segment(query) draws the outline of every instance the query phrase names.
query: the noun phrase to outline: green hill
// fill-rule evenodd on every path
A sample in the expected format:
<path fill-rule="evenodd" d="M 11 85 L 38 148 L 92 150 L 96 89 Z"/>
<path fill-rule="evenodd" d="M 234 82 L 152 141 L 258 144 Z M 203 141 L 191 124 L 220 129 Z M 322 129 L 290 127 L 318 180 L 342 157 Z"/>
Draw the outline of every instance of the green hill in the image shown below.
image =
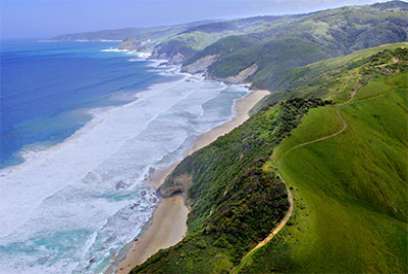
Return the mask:
<path fill-rule="evenodd" d="M 252 82 L 255 87 L 271 89 L 271 90 L 284 89 L 286 73 L 294 67 L 299 67 L 328 58 L 348 54 L 357 50 L 378 46 L 382 44 L 406 41 L 408 37 L 408 16 L 407 3 L 401 2 L 395 2 L 391 9 L 387 4 L 380 4 L 369 6 L 362 6 L 346 7 L 307 14 L 288 19 L 282 19 L 284 23 L 278 25 L 279 20 L 263 31 L 233 37 L 229 36 L 218 41 L 189 59 L 186 63 L 189 64 L 209 54 L 218 56 L 217 61 L 208 66 L 208 73 L 211 77 L 224 79 L 236 75 L 243 70 L 255 64 L 257 65 L 257 71 L 245 80 Z M 235 46 L 233 50 L 219 45 L 226 44 L 233 39 Z"/>
<path fill-rule="evenodd" d="M 168 195 L 184 192 L 192 209 L 188 219 L 188 232 L 186 238 L 176 246 L 160 252 L 131 273 L 401 273 L 408 273 L 408 231 L 408 187 L 407 157 L 408 153 L 408 53 L 407 44 L 395 44 L 358 52 L 353 54 L 290 70 L 287 76 L 287 91 L 273 96 L 264 102 L 263 108 L 242 126 L 184 160 L 161 188 L 161 193 Z M 288 190 L 294 198 L 293 213 L 278 234 L 259 248 L 254 249 L 289 212 Z M 179 184 L 182 177 L 191 179 L 188 184 Z M 278 103 L 279 98 L 292 98 Z"/>
<path fill-rule="evenodd" d="M 400 0 L 370 5 L 345 7 L 298 15 L 258 17 L 219 22 L 214 22 L 191 28 L 172 37 L 157 46 L 154 52 L 154 56 L 166 58 L 174 62 L 189 65 L 209 55 L 217 55 L 217 61 L 211 64 L 208 69 L 209 75 L 216 78 L 226 78 L 234 75 L 256 63 L 259 71 L 249 79 L 256 87 L 271 88 L 278 88 L 285 70 L 327 58 L 347 54 L 356 50 L 372 47 L 387 43 L 406 41 L 408 36 L 408 4 Z"/>
<path fill-rule="evenodd" d="M 405 65 L 400 68 L 390 68 L 394 65 L 384 66 L 382 58 L 390 55 L 386 61 L 391 63 L 396 54 L 386 51 L 369 58 L 370 63 L 354 69 L 350 72 L 359 75 L 366 83 L 355 89 L 347 87 L 343 90 L 342 82 L 335 86 L 339 87 L 338 93 L 332 95 L 341 97 L 345 93 L 353 99 L 339 99 L 336 105 L 315 109 L 306 115 L 300 126 L 275 151 L 269 166 L 277 168 L 287 184 L 292 188 L 295 199 L 295 212 L 288 226 L 267 245 L 242 263 L 239 270 L 243 273 L 263 273 L 272 269 L 277 272 L 304 273 L 407 273 L 408 269 L 407 255 L 408 251 L 407 229 L 408 205 L 408 171 L 407 167 L 408 145 L 408 76 L 407 65 L 408 55 L 405 49 L 400 57 L 405 58 Z M 315 65 L 315 67 L 332 65 L 343 60 L 339 59 Z M 356 53 L 353 58 L 359 57 Z"/>

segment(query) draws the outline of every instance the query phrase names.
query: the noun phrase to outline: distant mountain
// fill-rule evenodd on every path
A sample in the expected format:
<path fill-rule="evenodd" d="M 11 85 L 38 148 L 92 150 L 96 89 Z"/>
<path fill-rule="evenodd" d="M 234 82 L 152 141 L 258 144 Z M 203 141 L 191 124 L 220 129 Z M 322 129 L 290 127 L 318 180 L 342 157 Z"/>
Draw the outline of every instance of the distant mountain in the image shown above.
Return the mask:
<path fill-rule="evenodd" d="M 382 3 L 378 3 L 371 5 L 375 8 L 386 10 L 386 9 L 391 10 L 389 9 L 396 10 L 403 10 L 407 11 L 408 9 L 408 3 L 403 1 L 387 1 L 389 2 Z"/>
<path fill-rule="evenodd" d="M 291 68 L 304 65 L 330 57 L 347 54 L 357 50 L 376 46 L 387 43 L 407 41 L 408 33 L 408 13 L 406 9 L 407 3 L 395 1 L 393 2 L 364 6 L 347 7 L 316 12 L 298 16 L 291 16 L 283 18 L 276 18 L 271 24 L 264 26 L 263 30 L 243 35 L 230 36 L 220 39 L 206 48 L 195 53 L 190 53 L 184 61 L 185 70 L 193 72 L 196 68 L 195 63 L 201 64 L 203 59 L 211 57 L 211 62 L 207 63 L 207 67 L 199 67 L 200 70 L 206 70 L 210 78 L 227 79 L 234 78 L 244 71 L 251 67 L 256 67 L 248 77 L 240 80 L 252 82 L 255 86 L 260 88 L 277 89 L 284 88 L 286 72 Z"/>
<path fill-rule="evenodd" d="M 184 24 L 175 25 L 169 26 L 164 26 L 141 28 L 129 28 L 117 29 L 105 30 L 90 32 L 76 33 L 60 35 L 52 38 L 52 39 L 57 40 L 67 40 L 65 41 L 82 40 L 94 41 L 103 40 L 129 40 L 141 42 L 145 42 L 151 41 L 157 44 L 167 39 L 171 39 L 171 37 L 192 28 L 212 22 L 213 21 L 201 21 Z"/>
<path fill-rule="evenodd" d="M 291 17 L 283 16 L 262 16 L 258 17 L 248 18 L 222 22 L 214 22 L 194 27 L 180 33 L 163 42 L 156 46 L 153 52 L 153 58 L 167 59 L 173 63 L 182 63 L 193 57 L 199 52 L 207 47 L 212 45 L 223 38 L 240 35 L 244 35 L 264 31 L 268 29 L 278 21 L 281 23 L 293 20 L 288 18 L 296 18 L 296 16 Z"/>
<path fill-rule="evenodd" d="M 148 31 L 144 29 L 134 28 L 122 28 L 124 29 L 119 29 L 105 30 L 90 32 L 76 33 L 60 35 L 52 38 L 52 39 L 57 40 L 65 40 L 69 41 L 76 40 L 88 40 L 92 41 L 97 40 L 123 40 L 129 37 L 137 36 L 141 37 L 140 36 Z"/>

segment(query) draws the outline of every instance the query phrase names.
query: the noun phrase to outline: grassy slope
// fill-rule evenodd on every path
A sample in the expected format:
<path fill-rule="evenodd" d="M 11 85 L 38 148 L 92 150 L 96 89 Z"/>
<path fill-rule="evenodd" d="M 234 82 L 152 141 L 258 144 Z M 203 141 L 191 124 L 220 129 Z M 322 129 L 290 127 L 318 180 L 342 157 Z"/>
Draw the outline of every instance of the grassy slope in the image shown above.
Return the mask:
<path fill-rule="evenodd" d="M 294 68 L 288 71 L 283 79 L 285 91 L 275 92 L 265 99 L 259 104 L 258 108 L 267 107 L 285 99 L 300 97 L 322 97 L 336 101 L 344 101 L 349 98 L 351 90 L 359 86 L 363 76 L 359 71 L 355 69 L 367 62 L 367 58 L 385 49 L 393 50 L 399 48 L 404 48 L 408 47 L 408 43 L 404 42 L 383 45 L 378 47 L 360 50 L 348 55 L 329 59 L 298 68 Z"/>
<path fill-rule="evenodd" d="M 207 47 L 217 44 L 214 48 L 210 49 L 210 51 L 223 51 L 229 47 L 224 47 L 225 43 L 231 44 L 233 42 L 222 42 L 219 44 L 215 43 L 223 38 L 230 37 L 241 36 L 246 34 L 260 32 L 286 24 L 294 20 L 293 16 L 281 16 L 277 17 L 273 16 L 258 16 L 260 17 L 255 17 L 222 22 L 215 22 L 192 27 L 184 31 L 175 33 L 171 36 L 164 37 L 154 51 L 158 54 L 163 54 L 169 58 L 179 53 L 183 54 L 185 58 L 185 66 L 205 55 Z M 245 43 L 245 38 L 239 42 L 242 47 Z M 189 60 L 197 54 L 196 58 Z"/>
<path fill-rule="evenodd" d="M 408 269 L 407 255 L 408 251 L 407 227 L 408 213 L 407 163 L 408 151 L 408 79 L 408 72 L 390 76 L 382 76 L 370 81 L 367 85 L 360 89 L 351 101 L 340 105 L 315 109 L 306 115 L 301 125 L 276 150 L 270 163 L 277 168 L 287 184 L 294 189 L 295 203 L 295 212 L 288 226 L 268 245 L 243 262 L 238 270 L 243 273 L 267 273 L 271 271 L 297 273 L 407 273 Z M 297 145 L 340 131 L 343 125 L 343 118 L 348 126 L 344 132 L 332 138 L 292 150 Z M 336 107 L 339 111 L 341 116 L 337 115 Z"/>
<path fill-rule="evenodd" d="M 277 144 L 298 124 L 304 112 L 299 110 L 299 101 L 267 107 L 238 129 L 185 160 L 167 182 L 165 187 L 171 186 L 179 175 L 187 173 L 193 176 L 193 184 L 189 192 L 192 209 L 188 223 L 189 229 L 187 237 L 175 247 L 162 251 L 131 273 L 225 273 L 229 272 L 254 273 L 288 272 L 297 273 L 361 273 L 365 272 L 398 273 L 408 272 L 406 259 L 407 249 L 407 172 L 406 159 L 408 151 L 407 124 L 407 73 L 398 72 L 402 67 L 395 66 L 394 52 L 389 51 L 375 58 L 369 56 L 385 49 L 381 47 L 311 65 L 300 74 L 310 76 L 300 82 L 298 76 L 291 79 L 292 96 L 309 95 L 315 93 L 339 103 L 310 110 L 298 128 L 276 148 Z M 247 252 L 256 245 L 256 240 L 266 236 L 272 223 L 276 223 L 282 215 L 281 206 L 269 211 L 263 205 L 265 200 L 270 204 L 281 205 L 281 195 L 261 196 L 270 187 L 279 185 L 275 178 L 276 168 L 290 188 L 295 200 L 294 214 L 285 228 L 266 246 L 247 256 Z M 345 126 L 346 121 L 347 127 L 342 133 L 330 139 L 292 150 L 296 145 L 338 132 Z M 263 187 L 259 189 L 249 179 L 256 174 L 261 175 Z M 359 89 L 352 101 L 347 101 L 355 89 Z M 321 81 L 310 77 L 320 71 Z M 385 46 L 391 50 L 404 44 Z M 249 214 L 256 218 L 244 218 Z M 382 62 L 390 64 L 382 67 Z"/>
<path fill-rule="evenodd" d="M 244 69 L 254 64 L 258 66 L 256 74 L 249 79 L 255 87 L 275 90 L 287 88 L 285 78 L 291 68 L 303 66 L 330 57 L 347 54 L 355 50 L 406 40 L 407 34 L 408 11 L 404 10 L 399 11 L 376 8 L 372 6 L 365 6 L 361 7 L 349 7 L 317 12 L 300 16 L 280 25 L 273 26 L 269 29 L 256 33 L 225 38 L 220 40 L 194 56 L 186 63 L 190 63 L 208 53 L 219 55 L 218 60 L 209 67 L 209 74 L 217 78 L 226 78 L 237 74 Z M 219 45 L 227 43 L 232 39 L 236 45 L 236 49 L 226 51 Z M 248 46 L 248 41 L 252 42 Z"/>

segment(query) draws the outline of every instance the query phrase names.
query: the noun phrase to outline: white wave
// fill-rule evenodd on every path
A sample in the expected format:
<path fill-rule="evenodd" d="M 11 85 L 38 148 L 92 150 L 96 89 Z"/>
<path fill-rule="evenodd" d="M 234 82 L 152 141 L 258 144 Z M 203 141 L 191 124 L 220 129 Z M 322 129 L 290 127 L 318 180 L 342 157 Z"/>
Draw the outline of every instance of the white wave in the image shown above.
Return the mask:
<path fill-rule="evenodd" d="M 122 42 L 122 40 L 112 39 L 100 39 L 95 41 L 104 42 Z"/>
<path fill-rule="evenodd" d="M 122 40 L 108 39 L 76 39 L 72 41 L 77 42 L 105 42 L 103 43 L 110 42 L 108 43 L 113 42 L 111 43 L 116 42 L 114 43 L 118 42 L 122 42 Z"/>
<path fill-rule="evenodd" d="M 103 52 L 114 53 L 121 53 L 135 56 L 140 59 L 146 59 L 150 58 L 151 54 L 150 52 L 143 52 L 134 50 L 130 50 L 117 48 L 106 48 L 108 49 L 104 49 L 100 50 Z M 130 59 L 130 61 L 136 61 L 139 59 L 133 59 Z"/>
<path fill-rule="evenodd" d="M 157 202 L 154 189 L 146 183 L 152 168 L 164 167 L 181 158 L 196 137 L 230 118 L 233 100 L 247 92 L 244 87 L 229 87 L 224 84 L 212 81 L 204 81 L 199 77 L 186 74 L 179 74 L 182 78 L 175 81 L 153 85 L 145 91 L 137 94 L 136 100 L 123 106 L 91 110 L 92 120 L 62 143 L 50 147 L 24 152 L 25 161 L 20 165 L 0 170 L 2 200 L 0 206 L 0 273 L 11 273 L 10 269 L 23 273 L 69 273 L 75 271 L 79 273 L 94 273 L 105 266 L 111 256 L 140 232 L 141 228 L 150 217 Z"/>
<path fill-rule="evenodd" d="M 107 52 L 122 53 L 128 53 L 129 51 L 124 49 L 114 48 L 106 48 L 108 49 L 104 49 L 100 50 L 103 52 Z"/>

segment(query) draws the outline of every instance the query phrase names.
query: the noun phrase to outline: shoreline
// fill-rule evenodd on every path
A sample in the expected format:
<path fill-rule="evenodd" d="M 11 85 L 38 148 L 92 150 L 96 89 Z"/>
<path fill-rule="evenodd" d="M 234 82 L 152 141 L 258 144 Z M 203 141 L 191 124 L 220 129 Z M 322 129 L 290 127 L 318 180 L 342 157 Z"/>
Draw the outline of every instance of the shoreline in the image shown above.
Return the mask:
<path fill-rule="evenodd" d="M 127 274 L 135 267 L 141 264 L 160 250 L 173 246 L 183 239 L 187 231 L 187 219 L 189 211 L 182 195 L 177 195 L 172 197 L 162 199 L 159 204 L 146 228 L 137 239 L 125 246 L 128 249 L 122 258 L 114 263 L 106 273 L 112 273 L 112 267 L 116 269 L 114 273 L 121 274 Z M 270 92 L 266 90 L 252 90 L 246 95 L 238 99 L 234 105 L 234 115 L 232 119 L 221 125 L 216 127 L 200 136 L 198 138 L 187 152 L 184 158 L 189 155 L 212 143 L 218 138 L 228 133 L 245 122 L 250 118 L 249 113 L 252 108 Z M 178 161 L 166 169 L 158 171 L 153 175 L 150 183 L 157 189 L 171 173 L 181 161 Z"/>

